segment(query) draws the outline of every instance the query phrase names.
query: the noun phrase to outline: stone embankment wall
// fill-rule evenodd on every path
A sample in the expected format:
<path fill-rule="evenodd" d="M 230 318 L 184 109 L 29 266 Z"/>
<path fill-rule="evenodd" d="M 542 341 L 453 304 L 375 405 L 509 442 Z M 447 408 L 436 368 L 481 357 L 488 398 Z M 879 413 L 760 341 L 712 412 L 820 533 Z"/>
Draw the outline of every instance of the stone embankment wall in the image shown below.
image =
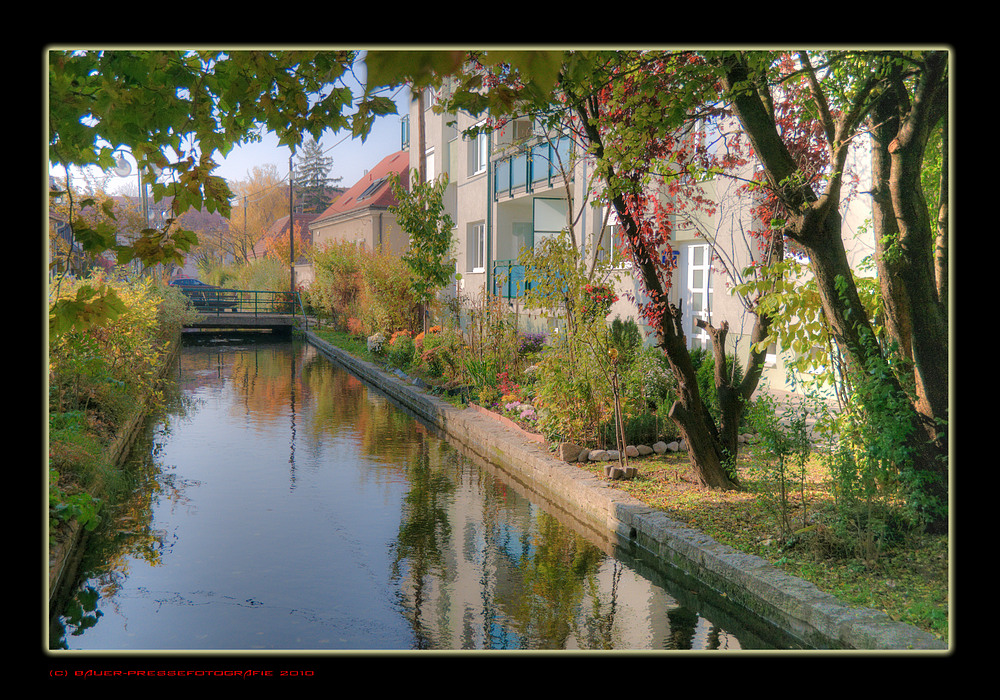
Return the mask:
<path fill-rule="evenodd" d="M 607 481 L 556 458 L 545 446 L 471 408 L 461 409 L 419 390 L 403 378 L 388 373 L 337 348 L 311 333 L 305 335 L 322 353 L 387 394 L 462 445 L 467 450 L 508 473 L 530 489 L 568 511 L 597 532 L 604 532 L 643 549 L 664 563 L 677 568 L 725 596 L 730 602 L 780 629 L 809 649 L 909 650 L 947 651 L 947 645 L 916 627 L 893 621 L 881 611 L 848 607 L 810 583 L 784 573 L 761 558 L 736 551 L 609 486 Z"/>

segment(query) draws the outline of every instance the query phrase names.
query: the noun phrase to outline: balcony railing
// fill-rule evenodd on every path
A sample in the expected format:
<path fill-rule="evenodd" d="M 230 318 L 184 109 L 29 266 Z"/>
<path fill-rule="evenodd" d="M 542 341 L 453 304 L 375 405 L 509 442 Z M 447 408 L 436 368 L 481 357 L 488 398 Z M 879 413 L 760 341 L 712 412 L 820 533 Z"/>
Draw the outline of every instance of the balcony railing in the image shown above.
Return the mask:
<path fill-rule="evenodd" d="M 538 187 L 552 185 L 555 180 L 561 177 L 560 162 L 564 165 L 568 164 L 570 141 L 568 137 L 563 137 L 552 143 L 544 141 L 535 144 L 526 150 L 493 161 L 494 173 L 494 197 L 509 196 L 522 191 L 529 192 Z"/>
<path fill-rule="evenodd" d="M 514 260 L 498 260 L 493 263 L 494 294 L 503 298 L 518 298 L 530 289 L 530 283 L 525 282 L 525 267 Z"/>

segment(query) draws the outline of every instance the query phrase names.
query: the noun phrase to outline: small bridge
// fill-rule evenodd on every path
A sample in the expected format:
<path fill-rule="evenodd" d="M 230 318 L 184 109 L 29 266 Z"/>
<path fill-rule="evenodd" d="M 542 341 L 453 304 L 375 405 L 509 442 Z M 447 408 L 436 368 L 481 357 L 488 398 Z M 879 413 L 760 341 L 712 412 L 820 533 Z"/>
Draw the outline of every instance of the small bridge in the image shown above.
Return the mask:
<path fill-rule="evenodd" d="M 305 318 L 298 293 L 250 290 L 204 289 L 195 288 L 182 290 L 198 313 L 198 318 L 186 324 L 185 328 L 203 330 L 225 329 L 232 330 L 269 330 L 273 332 L 289 332 L 296 326 L 298 321 Z"/>

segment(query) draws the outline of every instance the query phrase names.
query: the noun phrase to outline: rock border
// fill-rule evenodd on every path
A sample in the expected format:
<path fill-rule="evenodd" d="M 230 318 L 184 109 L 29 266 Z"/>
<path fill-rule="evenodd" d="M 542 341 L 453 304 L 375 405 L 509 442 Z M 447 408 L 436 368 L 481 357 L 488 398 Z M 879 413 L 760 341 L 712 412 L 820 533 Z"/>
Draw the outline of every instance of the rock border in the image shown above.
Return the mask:
<path fill-rule="evenodd" d="M 411 383 L 357 358 L 307 331 L 304 337 L 321 352 L 462 444 L 467 450 L 515 476 L 527 486 L 571 511 L 599 532 L 604 531 L 645 550 L 658 559 L 685 572 L 748 611 L 783 630 L 808 648 L 826 650 L 899 650 L 948 651 L 948 645 L 917 627 L 892 620 L 882 611 L 850 607 L 806 581 L 787 574 L 760 557 L 739 552 L 609 486 L 607 482 L 558 458 L 537 443 L 470 408 L 461 409 L 414 388 Z"/>

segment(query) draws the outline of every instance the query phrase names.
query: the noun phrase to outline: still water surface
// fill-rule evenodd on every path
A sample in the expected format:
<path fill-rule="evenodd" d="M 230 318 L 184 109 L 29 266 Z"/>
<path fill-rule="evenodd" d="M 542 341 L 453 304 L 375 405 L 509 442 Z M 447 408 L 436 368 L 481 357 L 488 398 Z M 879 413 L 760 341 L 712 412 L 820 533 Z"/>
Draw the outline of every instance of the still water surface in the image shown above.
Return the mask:
<path fill-rule="evenodd" d="M 734 623 L 709 620 L 698 611 L 696 596 L 677 595 L 663 576 L 625 558 L 611 556 L 564 516 L 551 514 L 502 474 L 468 457 L 412 415 L 302 342 L 231 341 L 184 346 L 177 364 L 175 400 L 133 455 L 128 499 L 117 510 L 112 526 L 92 538 L 78 590 L 53 627 L 52 647 L 74 650 L 275 650 L 718 649 L 767 648 L 767 644 Z"/>

